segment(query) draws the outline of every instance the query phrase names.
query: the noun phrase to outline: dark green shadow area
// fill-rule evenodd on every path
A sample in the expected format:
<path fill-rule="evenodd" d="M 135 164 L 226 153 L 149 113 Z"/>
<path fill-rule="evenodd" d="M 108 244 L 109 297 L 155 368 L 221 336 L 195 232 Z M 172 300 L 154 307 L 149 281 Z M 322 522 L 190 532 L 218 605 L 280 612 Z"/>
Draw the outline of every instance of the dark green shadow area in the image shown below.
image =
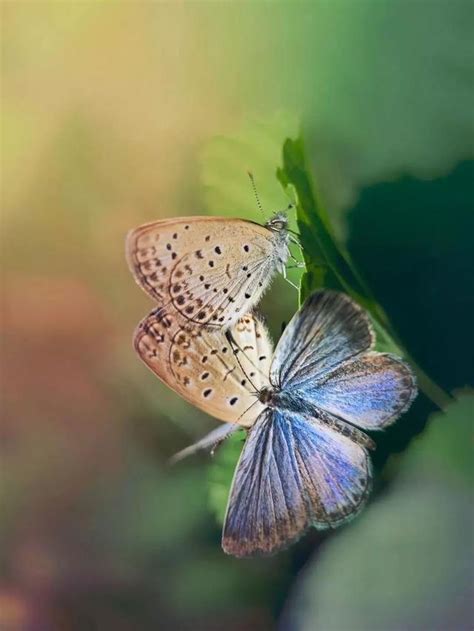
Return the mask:
<path fill-rule="evenodd" d="M 378 184 L 363 191 L 358 203 L 348 215 L 349 231 L 348 247 L 353 258 L 379 300 L 390 315 L 391 321 L 413 356 L 439 385 L 450 391 L 473 382 L 474 370 L 474 338 L 472 334 L 474 307 L 474 161 L 462 162 L 453 172 L 444 178 L 428 181 L 405 177 L 395 182 Z"/>
<path fill-rule="evenodd" d="M 348 214 L 349 235 L 348 248 L 352 258 L 379 302 L 389 315 L 394 328 L 412 356 L 437 383 L 447 390 L 452 390 L 472 383 L 474 375 L 474 348 L 472 330 L 474 319 L 474 204 L 474 161 L 461 162 L 447 177 L 424 181 L 405 176 L 394 182 L 377 184 L 362 191 L 358 203 Z M 410 438 L 422 429 L 431 405 L 421 394 L 408 414 L 398 423 L 377 438 L 377 459 L 384 459 L 384 452 L 402 450 Z"/>

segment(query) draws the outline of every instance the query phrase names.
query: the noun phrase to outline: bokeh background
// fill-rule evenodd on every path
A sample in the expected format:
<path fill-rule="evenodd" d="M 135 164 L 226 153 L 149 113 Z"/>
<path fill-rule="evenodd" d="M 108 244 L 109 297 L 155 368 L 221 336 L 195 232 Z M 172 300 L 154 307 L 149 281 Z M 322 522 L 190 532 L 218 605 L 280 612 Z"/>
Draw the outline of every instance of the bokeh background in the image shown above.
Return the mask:
<path fill-rule="evenodd" d="M 466 1 L 341 1 L 304 3 L 2 2 L 2 79 L 1 402 L 0 630 L 233 630 L 274 629 L 356 631 L 472 629 L 472 542 L 473 295 L 473 179 L 472 4 Z M 285 138 L 301 133 L 305 141 L 313 179 L 342 247 L 349 252 L 416 361 L 454 400 L 441 411 L 421 394 L 409 414 L 378 439 L 376 487 L 372 503 L 356 521 L 328 536 L 312 532 L 290 550 L 265 560 L 236 560 L 221 553 L 218 512 L 225 490 L 215 465 L 204 455 L 169 469 L 168 457 L 215 425 L 213 421 L 180 400 L 148 372 L 131 350 L 131 333 L 152 304 L 132 281 L 122 253 L 126 230 L 157 217 L 210 213 L 260 219 L 246 172 L 253 170 L 266 213 L 286 207 L 289 201 L 275 176 Z M 297 294 L 278 279 L 262 304 L 275 337 L 297 307 Z"/>

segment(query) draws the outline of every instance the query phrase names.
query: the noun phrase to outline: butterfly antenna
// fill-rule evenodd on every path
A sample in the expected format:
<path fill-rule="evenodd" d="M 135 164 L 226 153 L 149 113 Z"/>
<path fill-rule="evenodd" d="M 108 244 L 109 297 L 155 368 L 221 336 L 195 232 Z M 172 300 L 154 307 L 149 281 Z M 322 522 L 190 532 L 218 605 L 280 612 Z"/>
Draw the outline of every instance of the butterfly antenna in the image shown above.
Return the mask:
<path fill-rule="evenodd" d="M 256 199 L 257 205 L 261 213 L 264 220 L 265 222 L 266 220 L 265 214 L 263 208 L 263 207 L 260 201 L 257 190 L 254 177 L 252 173 L 253 172 L 248 171 L 248 175 L 250 179 L 253 191 Z"/>

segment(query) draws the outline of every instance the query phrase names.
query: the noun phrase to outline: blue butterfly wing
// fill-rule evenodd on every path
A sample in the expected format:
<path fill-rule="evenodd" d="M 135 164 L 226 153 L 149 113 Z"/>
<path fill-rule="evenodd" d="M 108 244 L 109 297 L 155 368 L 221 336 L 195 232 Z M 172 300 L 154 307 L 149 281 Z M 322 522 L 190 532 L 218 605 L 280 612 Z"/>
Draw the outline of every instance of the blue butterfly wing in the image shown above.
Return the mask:
<path fill-rule="evenodd" d="M 306 386 L 296 393 L 318 410 L 322 410 L 337 418 L 348 422 L 364 429 L 373 430 L 385 427 L 391 423 L 409 407 L 417 391 L 414 376 L 407 364 L 393 355 L 371 352 L 344 364 L 322 379 Z"/>
<path fill-rule="evenodd" d="M 370 463 L 366 449 L 335 429 L 301 414 L 267 409 L 260 416 L 250 431 L 235 473 L 229 499 L 223 533 L 222 545 L 225 552 L 238 556 L 250 556 L 256 554 L 270 554 L 287 546 L 300 537 L 308 527 L 327 528 L 337 526 L 356 514 L 367 497 L 371 480 Z"/>
<path fill-rule="evenodd" d="M 369 320 L 365 312 L 345 294 L 331 291 L 321 291 L 312 294 L 287 326 L 276 348 L 271 368 L 271 380 L 273 384 L 282 387 L 300 387 L 307 381 L 312 381 L 328 373 L 342 363 L 370 349 L 374 340 Z"/>
<path fill-rule="evenodd" d="M 328 291 L 313 293 L 294 317 L 277 345 L 271 368 L 271 383 L 280 388 L 287 398 L 298 402 L 299 406 L 307 406 L 307 413 L 311 408 L 316 416 L 332 417 L 336 421 L 345 421 L 364 429 L 377 429 L 387 426 L 408 408 L 416 394 L 415 379 L 409 367 L 400 359 L 394 356 L 369 351 L 374 340 L 367 314 L 346 295 Z"/>

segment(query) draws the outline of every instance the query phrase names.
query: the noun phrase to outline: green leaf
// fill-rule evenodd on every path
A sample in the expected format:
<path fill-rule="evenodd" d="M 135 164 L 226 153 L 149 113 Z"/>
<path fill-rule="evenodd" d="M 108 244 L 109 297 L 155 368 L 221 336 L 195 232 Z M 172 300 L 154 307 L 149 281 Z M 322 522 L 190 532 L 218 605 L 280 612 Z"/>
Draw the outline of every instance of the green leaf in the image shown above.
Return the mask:
<path fill-rule="evenodd" d="M 450 402 L 450 397 L 437 386 L 412 359 L 403 347 L 384 310 L 377 302 L 345 250 L 336 240 L 330 224 L 329 216 L 322 206 L 315 192 L 308 168 L 302 138 L 293 140 L 288 138 L 283 145 L 283 167 L 277 170 L 277 177 L 286 191 L 291 185 L 296 193 L 298 223 L 307 271 L 301 281 L 300 299 L 304 300 L 313 290 L 324 288 L 329 288 L 344 291 L 367 310 L 372 319 L 377 335 L 377 348 L 393 352 L 408 359 L 415 371 L 420 389 L 442 409 Z"/>
<path fill-rule="evenodd" d="M 306 264 L 306 273 L 302 276 L 300 294 L 302 301 L 316 289 L 329 288 L 346 292 L 370 312 L 377 337 L 377 349 L 392 352 L 402 355 L 402 351 L 388 331 L 387 318 L 359 276 L 348 255 L 337 242 L 331 227 L 329 216 L 321 204 L 315 192 L 307 166 L 302 138 L 294 140 L 286 139 L 283 148 L 283 167 L 277 170 L 277 177 L 286 191 L 291 187 L 297 199 L 297 212 L 300 237 Z"/>
<path fill-rule="evenodd" d="M 297 196 L 297 206 L 298 222 L 305 259 L 308 270 L 304 283 L 305 290 L 312 290 L 318 287 L 324 287 L 342 290 L 352 295 L 360 302 L 368 306 L 371 302 L 368 292 L 362 285 L 346 257 L 337 245 L 331 230 L 329 217 L 315 196 L 305 160 L 303 141 L 299 138 L 295 140 L 287 139 L 284 144 L 283 151 L 283 167 L 277 171 L 277 176 L 286 191 L 291 184 Z"/>

